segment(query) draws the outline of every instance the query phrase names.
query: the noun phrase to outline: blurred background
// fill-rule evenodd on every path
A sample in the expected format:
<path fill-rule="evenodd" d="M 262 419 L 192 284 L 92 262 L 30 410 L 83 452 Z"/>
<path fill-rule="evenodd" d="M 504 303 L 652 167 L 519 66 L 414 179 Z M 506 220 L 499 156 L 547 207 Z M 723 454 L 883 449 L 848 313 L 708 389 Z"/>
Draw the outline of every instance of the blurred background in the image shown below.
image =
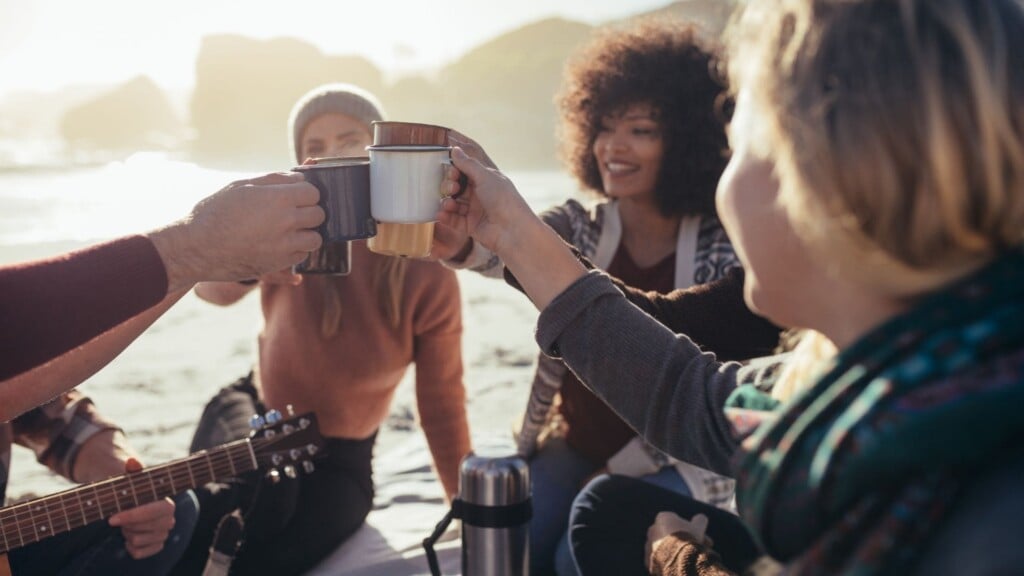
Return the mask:
<path fill-rule="evenodd" d="M 182 0 L 161 3 L 136 0 L 0 0 L 0 265 L 48 256 L 117 236 L 151 230 L 183 216 L 200 199 L 236 179 L 292 167 L 286 134 L 287 117 L 296 98 L 321 83 L 343 81 L 360 85 L 379 95 L 391 119 L 435 123 L 455 127 L 478 139 L 537 211 L 577 195 L 579 186 L 560 168 L 556 150 L 554 99 L 566 59 L 597 27 L 621 25 L 636 17 L 683 18 L 699 22 L 713 34 L 721 30 L 733 5 L 730 0 L 553 0 L 409 2 L 405 0 L 266 1 Z M 103 412 L 121 425 L 148 464 L 184 456 L 204 403 L 215 391 L 249 371 L 256 359 L 256 335 L 261 327 L 259 299 L 254 292 L 235 305 L 220 309 L 189 294 L 118 358 L 81 386 Z M 536 350 L 533 333 L 537 312 L 523 295 L 470 272 L 460 272 L 464 329 L 463 342 L 469 418 L 474 434 L 507 435 L 527 401 Z M 389 418 L 376 438 L 378 454 L 418 435 L 411 369 L 396 393 Z M 69 484 L 35 463 L 29 450 L 15 450 L 8 499 L 52 492 Z"/>
<path fill-rule="evenodd" d="M 168 152 L 180 159 L 218 168 L 267 171 L 289 163 L 285 134 L 287 113 L 298 96 L 319 83 L 346 80 L 378 94 L 391 118 L 451 125 L 481 140 L 501 167 L 516 169 L 556 168 L 553 100 L 567 56 L 598 26 L 618 24 L 636 16 L 683 17 L 698 21 L 714 32 L 721 29 L 731 8 L 731 0 L 683 0 L 668 4 L 662 0 L 524 0 L 498 3 L 461 0 L 438 2 L 319 0 L 266 1 L 182 0 L 171 3 L 140 2 L 136 0 L 0 0 L 0 170 L 108 162 L 142 150 Z"/>

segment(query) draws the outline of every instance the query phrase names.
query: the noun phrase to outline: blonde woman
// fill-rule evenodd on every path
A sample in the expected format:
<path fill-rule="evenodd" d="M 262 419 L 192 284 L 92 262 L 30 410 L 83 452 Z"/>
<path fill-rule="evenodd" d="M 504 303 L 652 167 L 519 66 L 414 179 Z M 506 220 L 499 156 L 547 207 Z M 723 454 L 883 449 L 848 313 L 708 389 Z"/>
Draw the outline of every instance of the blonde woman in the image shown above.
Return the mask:
<path fill-rule="evenodd" d="M 818 359 L 817 378 L 785 403 L 745 386 L 731 394 L 729 408 L 772 411 L 745 443 L 736 467 L 740 515 L 788 574 L 1001 574 L 1017 572 L 1024 561 L 1018 527 L 1024 503 L 1021 407 L 1024 403 L 1024 55 L 1024 6 L 1014 0 L 756 0 L 750 3 L 733 36 L 730 71 L 738 99 L 731 131 L 732 159 L 718 190 L 719 212 L 746 268 L 745 298 L 754 308 L 780 324 L 813 329 L 838 352 Z M 452 157 L 471 182 L 462 199 L 446 202 L 444 215 L 500 255 L 541 311 L 537 339 L 544 349 L 561 355 L 581 378 L 657 445 L 670 436 L 673 390 L 694 360 L 687 343 L 629 306 L 603 275 L 587 272 L 531 212 L 508 180 L 458 153 Z M 703 518 L 691 517 L 676 532 L 652 541 L 651 569 L 658 574 L 727 574 L 703 538 Z M 616 388 L 620 365 L 647 384 L 644 390 Z"/>
<path fill-rule="evenodd" d="M 225 490 L 199 492 L 202 514 L 189 555 L 179 566 L 179 573 L 198 573 L 218 518 L 235 507 L 250 508 L 246 538 L 234 562 L 237 573 L 300 573 L 313 566 L 361 526 L 373 503 L 371 458 L 376 431 L 387 416 L 392 396 L 406 369 L 415 364 L 418 413 L 446 497 L 458 492 L 458 465 L 470 446 L 463 384 L 461 302 L 455 273 L 433 262 L 392 258 L 369 252 L 363 240 L 353 245 L 350 276 L 294 276 L 289 270 L 262 277 L 258 284 L 220 283 L 199 285 L 195 291 L 202 299 L 225 306 L 235 302 L 251 290 L 259 289 L 264 319 L 259 341 L 259 362 L 253 373 L 221 391 L 205 410 L 191 447 L 199 449 L 247 435 L 247 419 L 254 413 L 293 405 L 296 412 L 315 411 L 323 434 L 328 440 L 326 461 L 318 462 L 316 472 L 275 487 L 264 485 L 252 506 L 254 482 L 240 482 Z M 381 106 L 373 95 L 351 85 L 331 84 L 312 90 L 295 105 L 289 123 L 289 136 L 297 164 L 310 157 L 361 156 L 372 142 L 370 122 L 382 119 Z"/>

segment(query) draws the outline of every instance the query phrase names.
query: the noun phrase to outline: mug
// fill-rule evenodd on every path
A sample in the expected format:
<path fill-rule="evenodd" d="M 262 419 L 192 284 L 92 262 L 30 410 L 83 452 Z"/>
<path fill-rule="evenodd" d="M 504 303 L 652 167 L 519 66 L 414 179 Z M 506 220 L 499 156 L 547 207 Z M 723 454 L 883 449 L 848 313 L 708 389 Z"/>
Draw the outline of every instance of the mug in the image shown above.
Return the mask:
<path fill-rule="evenodd" d="M 393 121 L 376 121 L 372 123 L 373 129 L 373 146 L 449 146 L 449 129 L 441 126 L 420 123 Z"/>
<path fill-rule="evenodd" d="M 435 223 L 441 201 L 444 196 L 443 186 L 447 167 L 450 163 L 450 148 L 442 146 L 369 146 L 368 150 L 370 157 L 370 168 L 371 196 L 370 211 L 374 219 L 380 222 L 415 224 Z"/>
<path fill-rule="evenodd" d="M 350 240 L 373 237 L 378 231 L 370 210 L 370 163 L 367 157 L 350 158 L 329 158 L 317 159 L 316 163 L 293 168 L 299 172 L 320 191 L 319 204 L 325 213 L 325 221 L 317 228 L 324 241 L 322 247 L 311 253 L 307 259 L 293 268 L 297 274 L 327 274 L 344 275 L 350 272 L 351 252 Z"/>

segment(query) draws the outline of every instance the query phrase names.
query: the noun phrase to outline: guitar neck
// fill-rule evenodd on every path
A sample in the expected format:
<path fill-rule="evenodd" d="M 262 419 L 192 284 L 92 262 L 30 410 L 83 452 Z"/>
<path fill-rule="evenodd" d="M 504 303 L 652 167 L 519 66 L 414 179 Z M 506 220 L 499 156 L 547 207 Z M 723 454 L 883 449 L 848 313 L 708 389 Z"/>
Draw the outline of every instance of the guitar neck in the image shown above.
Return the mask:
<path fill-rule="evenodd" d="M 28 502 L 0 509 L 0 554 L 111 516 L 119 512 L 162 499 L 218 479 L 232 476 L 257 469 L 257 459 L 249 439 L 243 439 L 214 449 L 203 451 L 181 459 L 96 483 L 75 488 Z"/>

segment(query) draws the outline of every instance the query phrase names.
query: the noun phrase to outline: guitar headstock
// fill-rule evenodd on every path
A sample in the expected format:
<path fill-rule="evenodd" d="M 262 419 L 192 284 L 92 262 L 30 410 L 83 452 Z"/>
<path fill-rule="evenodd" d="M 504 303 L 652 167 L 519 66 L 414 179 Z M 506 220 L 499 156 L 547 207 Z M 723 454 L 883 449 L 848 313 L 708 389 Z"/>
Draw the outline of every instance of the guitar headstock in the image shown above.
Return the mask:
<path fill-rule="evenodd" d="M 323 447 L 324 440 L 319 431 L 315 414 L 311 412 L 284 419 L 275 409 L 262 416 L 254 416 L 251 422 L 254 428 L 249 439 L 257 462 L 258 468 L 267 472 L 269 478 L 274 481 L 279 480 L 282 472 L 290 478 L 295 478 L 299 468 L 308 473 L 313 471 L 313 460 Z"/>

